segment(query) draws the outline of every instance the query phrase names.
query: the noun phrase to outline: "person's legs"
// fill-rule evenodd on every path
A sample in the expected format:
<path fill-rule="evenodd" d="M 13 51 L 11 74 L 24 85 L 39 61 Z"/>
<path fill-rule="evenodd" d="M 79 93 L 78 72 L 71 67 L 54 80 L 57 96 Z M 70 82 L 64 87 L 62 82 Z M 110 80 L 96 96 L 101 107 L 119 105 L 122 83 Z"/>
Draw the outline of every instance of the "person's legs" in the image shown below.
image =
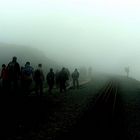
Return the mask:
<path fill-rule="evenodd" d="M 62 94 L 63 85 L 62 84 L 64 83 L 60 82 L 60 91 Z"/>
<path fill-rule="evenodd" d="M 75 79 L 73 79 L 73 87 L 75 90 Z"/>
<path fill-rule="evenodd" d="M 30 87 L 32 82 L 33 81 L 29 79 L 24 82 L 26 82 L 25 85 L 25 89 L 26 95 L 29 95 L 30 91 Z"/>
<path fill-rule="evenodd" d="M 38 97 L 38 92 L 39 84 L 36 80 L 35 85 L 35 92 Z"/>
<path fill-rule="evenodd" d="M 50 92 L 52 92 L 53 86 L 52 82 L 50 85 Z"/>
<path fill-rule="evenodd" d="M 2 82 L 2 90 L 5 95 L 8 87 L 7 86 L 7 81 L 3 79 Z"/>
<path fill-rule="evenodd" d="M 77 88 L 79 88 L 79 81 L 80 80 L 76 79 Z"/>
<path fill-rule="evenodd" d="M 40 96 L 44 95 L 43 94 L 43 82 L 40 82 Z"/>
<path fill-rule="evenodd" d="M 19 88 L 18 85 L 18 79 L 16 77 L 13 81 L 13 85 L 14 91 L 15 94 L 19 94 L 17 93 Z"/>
<path fill-rule="evenodd" d="M 51 90 L 51 84 L 49 83 L 48 85 L 49 87 L 48 91 L 50 94 Z"/>
<path fill-rule="evenodd" d="M 66 81 L 63 81 L 63 88 L 66 93 Z"/>

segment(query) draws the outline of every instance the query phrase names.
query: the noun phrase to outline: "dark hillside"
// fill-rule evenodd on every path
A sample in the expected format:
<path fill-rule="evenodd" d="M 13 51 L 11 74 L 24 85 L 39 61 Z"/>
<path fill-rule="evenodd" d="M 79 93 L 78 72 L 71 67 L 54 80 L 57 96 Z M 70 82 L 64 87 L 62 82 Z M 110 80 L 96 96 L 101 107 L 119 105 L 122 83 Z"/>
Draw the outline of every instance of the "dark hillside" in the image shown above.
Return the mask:
<path fill-rule="evenodd" d="M 42 63 L 44 66 L 45 71 L 47 68 L 47 71 L 50 67 L 57 68 L 59 64 L 58 64 L 55 62 L 46 57 L 44 53 L 41 51 L 35 48 L 28 47 L 26 46 L 22 46 L 6 44 L 0 43 L 0 65 L 4 63 L 7 64 L 10 62 L 13 56 L 17 56 L 18 60 L 18 62 L 19 62 L 21 66 L 25 66 L 24 65 L 26 61 L 30 61 L 31 65 L 34 67 L 36 67 L 38 63 Z"/>

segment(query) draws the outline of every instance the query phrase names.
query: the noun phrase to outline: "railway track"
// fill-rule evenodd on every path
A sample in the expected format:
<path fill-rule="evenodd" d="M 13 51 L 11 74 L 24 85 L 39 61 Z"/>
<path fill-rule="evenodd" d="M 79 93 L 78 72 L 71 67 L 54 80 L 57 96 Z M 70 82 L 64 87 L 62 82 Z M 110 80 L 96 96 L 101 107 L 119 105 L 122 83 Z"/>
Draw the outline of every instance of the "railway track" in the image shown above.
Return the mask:
<path fill-rule="evenodd" d="M 111 80 L 100 90 L 96 98 L 93 102 L 90 103 L 89 106 L 87 110 L 84 114 L 79 120 L 76 126 L 75 125 L 70 135 L 66 134 L 68 135 L 66 137 L 70 139 L 83 139 L 88 140 L 92 139 L 97 140 L 103 139 L 114 140 L 123 140 L 124 138 L 123 119 L 122 115 L 121 100 L 119 99 L 118 90 L 118 84 L 116 81 L 112 80 Z"/>
<path fill-rule="evenodd" d="M 93 121 L 93 129 L 96 133 L 95 135 L 96 139 L 99 139 L 106 138 L 110 140 L 120 140 L 120 130 L 119 130 L 121 126 L 119 126 L 120 122 L 118 121 L 121 121 L 120 118 L 118 120 L 118 116 L 121 115 L 120 109 L 118 105 L 119 101 L 118 100 L 118 85 L 116 81 L 111 80 L 100 92 L 93 106 L 91 111 L 92 113 L 92 115 L 91 115 L 94 120 Z M 119 109 L 119 113 L 118 111 Z"/>
<path fill-rule="evenodd" d="M 107 115 L 108 119 L 113 119 L 113 118 L 115 114 L 115 109 L 117 109 L 116 106 L 117 100 L 118 88 L 118 84 L 114 81 L 110 81 L 99 93 L 96 99 L 94 104 L 93 105 L 92 110 L 96 111 L 94 112 L 100 116 L 97 117 L 101 116 L 101 114 L 105 116 Z"/>

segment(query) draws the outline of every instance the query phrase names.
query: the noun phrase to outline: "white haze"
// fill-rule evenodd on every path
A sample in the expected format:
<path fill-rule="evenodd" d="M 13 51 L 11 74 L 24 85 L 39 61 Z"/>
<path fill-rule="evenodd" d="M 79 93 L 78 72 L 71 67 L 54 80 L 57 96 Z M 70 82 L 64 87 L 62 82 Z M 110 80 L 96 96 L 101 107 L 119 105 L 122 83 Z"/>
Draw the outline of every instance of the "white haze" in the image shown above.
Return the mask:
<path fill-rule="evenodd" d="M 136 78 L 140 80 L 140 35 L 140 17 L 140 1 L 136 0 L 68 0 L 0 0 L 0 42 L 30 46 L 38 48 L 44 52 L 46 56 L 53 60 L 72 66 L 92 66 L 94 69 L 111 73 L 124 74 L 124 67 L 129 66 L 130 68 L 131 76 Z"/>

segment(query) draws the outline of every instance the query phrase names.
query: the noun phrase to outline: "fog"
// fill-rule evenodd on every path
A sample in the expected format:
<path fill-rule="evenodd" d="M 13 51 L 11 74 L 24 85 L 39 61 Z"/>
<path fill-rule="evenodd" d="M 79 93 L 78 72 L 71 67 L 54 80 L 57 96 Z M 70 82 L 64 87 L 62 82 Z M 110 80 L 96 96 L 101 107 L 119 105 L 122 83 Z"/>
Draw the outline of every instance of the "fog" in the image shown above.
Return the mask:
<path fill-rule="evenodd" d="M 94 70 L 98 71 L 102 71 L 108 73 L 112 73 L 124 75 L 124 67 L 130 66 L 130 76 L 140 80 L 140 46 L 139 48 L 140 40 L 140 17 L 139 19 L 140 11 L 140 2 L 137 0 L 115 0 L 117 1 L 109 0 L 63 0 L 0 0 L 0 42 L 4 43 L 20 45 L 18 46 L 20 47 L 24 45 L 36 48 L 42 51 L 48 58 L 58 62 L 64 65 L 68 65 L 74 67 L 85 66 L 87 67 L 92 66 Z"/>

